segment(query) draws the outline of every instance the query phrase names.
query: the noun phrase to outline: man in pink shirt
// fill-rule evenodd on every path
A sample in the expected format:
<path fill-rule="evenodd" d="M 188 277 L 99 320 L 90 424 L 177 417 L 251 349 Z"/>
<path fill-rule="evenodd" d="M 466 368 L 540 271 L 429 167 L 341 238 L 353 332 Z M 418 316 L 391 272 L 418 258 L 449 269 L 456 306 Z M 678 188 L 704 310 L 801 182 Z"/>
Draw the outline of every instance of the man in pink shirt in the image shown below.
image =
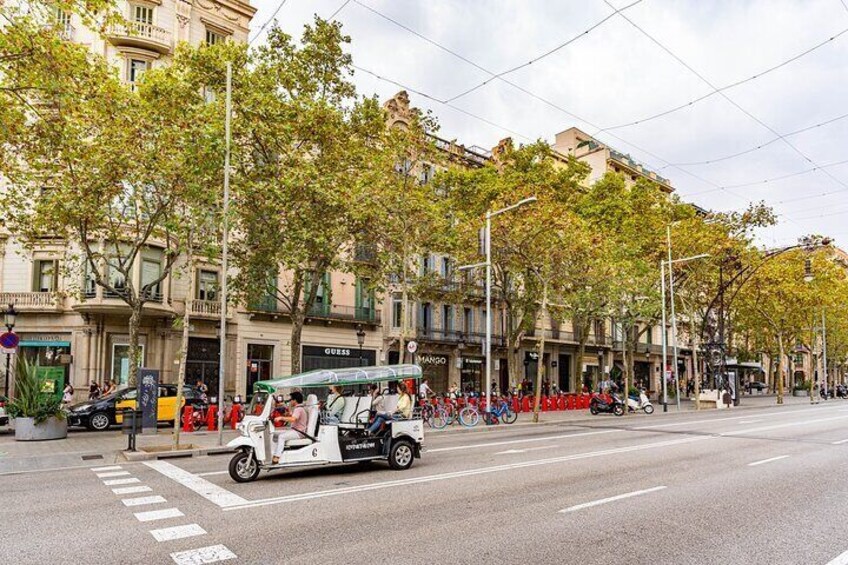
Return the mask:
<path fill-rule="evenodd" d="M 291 424 L 291 429 L 283 431 L 278 434 L 277 443 L 274 456 L 272 459 L 272 464 L 278 464 L 282 453 L 284 449 L 286 441 L 291 440 L 302 439 L 306 437 L 308 421 L 308 415 L 306 409 L 302 406 L 303 402 L 303 398 L 302 393 L 298 391 L 293 391 L 290 397 L 290 406 L 291 410 L 290 415 L 284 416 L 279 416 L 277 419 Z"/>

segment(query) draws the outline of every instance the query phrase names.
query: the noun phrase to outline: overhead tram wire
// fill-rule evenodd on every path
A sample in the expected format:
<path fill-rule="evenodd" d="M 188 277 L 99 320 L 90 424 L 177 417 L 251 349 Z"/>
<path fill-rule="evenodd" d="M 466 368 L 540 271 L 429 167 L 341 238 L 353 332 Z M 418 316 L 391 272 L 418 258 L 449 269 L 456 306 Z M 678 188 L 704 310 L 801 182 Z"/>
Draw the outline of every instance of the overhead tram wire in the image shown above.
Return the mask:
<path fill-rule="evenodd" d="M 645 123 L 663 117 L 694 105 L 717 94 L 721 94 L 725 91 L 760 78 L 777 70 L 813 52 L 840 37 L 848 32 L 848 28 L 845 28 L 833 36 L 794 56 L 778 64 L 753 75 L 745 79 L 740 80 L 718 88 L 712 87 L 713 91 L 685 103 L 647 117 L 638 120 L 606 127 L 599 130 L 599 132 L 607 132 Z"/>
<path fill-rule="evenodd" d="M 513 67 L 498 73 L 493 73 L 487 70 L 486 72 L 493 75 L 492 77 L 446 100 L 448 102 L 452 102 L 469 94 L 481 88 L 493 80 L 497 79 L 531 65 L 559 51 L 565 47 L 585 36 L 605 23 L 616 15 L 642 2 L 642 0 L 637 0 L 621 8 L 617 8 L 613 7 L 613 12 L 591 26 L 587 29 L 563 43 L 522 64 Z M 437 44 L 428 39 L 426 40 L 432 43 Z M 440 48 L 447 50 L 447 49 L 439 45 Z M 481 68 L 475 64 L 476 68 Z"/>
<path fill-rule="evenodd" d="M 263 24 L 254 36 L 253 38 L 248 41 L 248 46 L 252 45 L 252 44 L 262 33 L 270 23 L 277 15 L 283 6 L 286 4 L 287 0 L 282 0 L 273 13 Z"/>
<path fill-rule="evenodd" d="M 339 13 L 349 4 L 351 0 L 344 0 L 342 4 L 330 15 L 327 19 L 328 22 L 334 20 Z"/>
<path fill-rule="evenodd" d="M 561 112 L 566 115 L 597 129 L 601 128 L 591 121 L 581 117 L 558 105 L 511 81 L 498 74 L 470 61 L 465 57 L 429 38 L 411 30 L 406 26 L 372 8 L 368 7 L 369 10 L 395 25 L 409 32 L 465 62 L 483 70 L 499 80 Z M 722 188 L 718 184 L 680 167 L 646 149 L 627 140 L 614 133 L 606 132 L 606 134 L 624 144 L 662 162 L 686 175 L 703 183 L 725 192 L 746 202 L 750 202 L 749 198 Z M 419 93 L 423 96 L 440 104 L 444 105 L 493 125 L 489 120 L 475 116 L 460 108 L 451 104 L 452 99 L 444 100 L 433 96 Z M 377 78 L 398 85 L 396 81 L 382 77 Z M 377 76 L 377 75 L 362 68 L 363 72 Z M 630 6 L 626 6 L 615 13 L 619 13 Z M 495 126 L 508 131 L 512 131 L 502 126 Z M 357 0 L 357 4 L 365 7 L 361 2 Z M 521 134 L 516 134 L 521 137 L 528 138 Z M 658 169 L 666 167 L 651 167 Z"/>

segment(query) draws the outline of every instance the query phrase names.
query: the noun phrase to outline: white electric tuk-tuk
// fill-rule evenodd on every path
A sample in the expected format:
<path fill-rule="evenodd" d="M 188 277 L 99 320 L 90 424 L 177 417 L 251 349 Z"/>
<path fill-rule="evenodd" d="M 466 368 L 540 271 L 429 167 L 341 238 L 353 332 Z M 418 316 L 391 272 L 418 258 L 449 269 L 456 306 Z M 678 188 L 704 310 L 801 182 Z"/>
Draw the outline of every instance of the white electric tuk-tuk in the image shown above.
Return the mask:
<path fill-rule="evenodd" d="M 237 426 L 241 435 L 227 444 L 238 451 L 229 463 L 229 474 L 237 483 L 254 481 L 261 472 L 296 467 L 386 460 L 393 470 L 406 470 L 420 457 L 423 438 L 423 421 L 418 411 L 413 411 L 411 418 L 405 419 L 395 412 L 399 395 L 392 394 L 390 384 L 399 381 L 412 381 L 415 388 L 421 377 L 421 368 L 416 365 L 391 365 L 312 371 L 285 378 L 255 382 L 253 398 L 244 418 Z M 306 432 L 296 432 L 303 437 L 296 439 L 277 438 L 287 427 L 275 427 L 272 414 L 282 395 L 301 390 L 308 417 Z M 367 431 L 373 419 L 372 398 L 368 391 L 370 384 L 377 384 L 383 397 L 383 411 L 394 415 L 375 434 Z M 317 394 L 323 394 L 331 384 L 345 389 L 343 409 L 336 408 L 333 413 L 321 409 Z M 276 465 L 272 461 L 278 441 L 284 441 L 284 448 Z M 408 392 L 414 401 L 416 388 Z"/>

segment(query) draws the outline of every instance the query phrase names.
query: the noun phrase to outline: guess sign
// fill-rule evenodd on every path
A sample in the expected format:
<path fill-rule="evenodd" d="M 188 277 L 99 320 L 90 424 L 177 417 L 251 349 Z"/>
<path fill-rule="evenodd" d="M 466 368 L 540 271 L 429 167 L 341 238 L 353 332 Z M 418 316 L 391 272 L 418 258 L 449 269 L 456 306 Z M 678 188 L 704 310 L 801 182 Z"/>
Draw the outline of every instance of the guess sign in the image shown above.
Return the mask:
<path fill-rule="evenodd" d="M 342 348 L 325 348 L 324 353 L 329 356 L 348 357 L 351 355 L 351 350 Z"/>

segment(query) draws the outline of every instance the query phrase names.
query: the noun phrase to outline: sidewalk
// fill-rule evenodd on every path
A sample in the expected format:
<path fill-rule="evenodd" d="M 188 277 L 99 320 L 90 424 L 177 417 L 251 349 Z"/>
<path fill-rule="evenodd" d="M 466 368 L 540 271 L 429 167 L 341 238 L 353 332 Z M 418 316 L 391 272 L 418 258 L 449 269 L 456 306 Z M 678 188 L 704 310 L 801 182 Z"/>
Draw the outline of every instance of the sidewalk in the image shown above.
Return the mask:
<path fill-rule="evenodd" d="M 68 439 L 43 442 L 15 442 L 12 429 L 0 429 L 0 474 L 46 469 L 71 468 L 101 463 L 105 465 L 128 460 L 151 459 L 168 453 L 144 453 L 143 448 L 172 445 L 172 428 L 160 428 L 156 435 L 141 435 L 137 437 L 138 453 L 125 456 L 124 451 L 127 446 L 127 438 L 120 431 L 96 432 L 78 429 L 70 429 Z M 684 413 L 695 413 L 694 402 L 682 399 L 679 413 L 675 402 L 669 404 L 667 413 L 663 413 L 661 405 L 655 405 L 655 412 L 651 415 L 640 413 L 617 418 L 608 414 L 592 416 L 587 409 L 544 412 L 540 412 L 537 425 L 532 422 L 533 413 L 520 413 L 517 422 L 510 426 L 502 425 L 486 426 L 481 423 L 476 428 L 464 428 L 458 425 L 453 425 L 441 430 L 426 429 L 425 434 L 470 434 L 517 428 L 565 425 L 586 425 L 614 421 L 621 425 L 637 417 L 640 421 L 667 417 Z M 180 452 L 182 456 L 201 455 L 218 451 L 218 432 L 181 433 L 181 444 L 191 444 L 191 449 Z M 743 395 L 740 405 L 726 411 L 734 412 L 776 407 L 776 395 Z M 810 405 L 809 398 L 786 396 L 784 400 L 784 406 Z M 224 444 L 237 435 L 232 429 L 224 429 Z M 713 408 L 702 413 L 715 413 Z M 840 402 L 829 400 L 824 403 Z"/>

